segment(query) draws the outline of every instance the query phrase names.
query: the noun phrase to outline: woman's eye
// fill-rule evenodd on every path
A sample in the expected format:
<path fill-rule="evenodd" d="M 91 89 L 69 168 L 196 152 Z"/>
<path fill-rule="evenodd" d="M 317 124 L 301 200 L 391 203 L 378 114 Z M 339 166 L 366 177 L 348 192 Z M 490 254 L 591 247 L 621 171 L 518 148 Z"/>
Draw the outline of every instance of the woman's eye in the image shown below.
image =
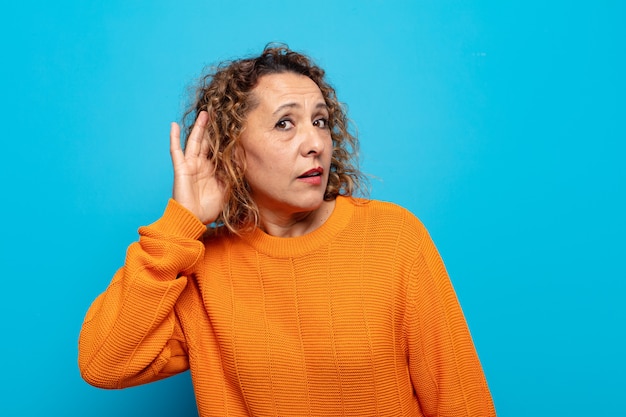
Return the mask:
<path fill-rule="evenodd" d="M 277 128 L 280 130 L 286 130 L 292 127 L 293 127 L 293 123 L 289 120 L 288 119 L 284 119 L 279 121 L 278 121 L 275 126 Z"/>
<path fill-rule="evenodd" d="M 324 118 L 319 118 L 321 119 L 318 119 L 313 122 L 314 126 L 324 129 L 328 127 L 328 119 Z"/>

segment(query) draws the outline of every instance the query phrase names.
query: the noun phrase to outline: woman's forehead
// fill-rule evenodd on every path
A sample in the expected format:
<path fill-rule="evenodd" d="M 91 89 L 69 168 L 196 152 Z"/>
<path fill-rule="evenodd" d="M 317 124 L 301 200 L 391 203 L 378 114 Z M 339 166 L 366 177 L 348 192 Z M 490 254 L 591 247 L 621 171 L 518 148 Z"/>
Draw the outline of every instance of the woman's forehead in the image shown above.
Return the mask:
<path fill-rule="evenodd" d="M 279 73 L 266 75 L 260 78 L 258 83 L 252 91 L 256 99 L 269 105 L 275 105 L 279 102 L 293 101 L 297 103 L 302 100 L 309 100 L 324 101 L 322 92 L 316 83 L 308 77 L 303 75 L 287 72 L 289 73 Z"/>

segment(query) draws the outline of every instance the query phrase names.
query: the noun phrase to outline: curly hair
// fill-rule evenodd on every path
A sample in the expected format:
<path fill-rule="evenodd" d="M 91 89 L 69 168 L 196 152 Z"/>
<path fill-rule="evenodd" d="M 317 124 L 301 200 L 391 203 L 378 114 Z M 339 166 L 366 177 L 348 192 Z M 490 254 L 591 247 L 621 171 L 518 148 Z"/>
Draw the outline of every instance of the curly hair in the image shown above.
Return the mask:
<path fill-rule="evenodd" d="M 247 114 L 257 105 L 251 94 L 261 77 L 266 75 L 291 72 L 309 77 L 320 89 L 329 111 L 329 125 L 333 146 L 329 177 L 324 197 L 327 201 L 335 199 L 338 195 L 351 196 L 363 190 L 364 178 L 358 167 L 358 138 L 349 131 L 349 124 L 344 105 L 337 100 L 335 91 L 325 80 L 325 71 L 313 63 L 310 58 L 283 45 L 269 45 L 265 48 L 260 56 L 223 62 L 214 67 L 202 77 L 196 91 L 194 103 L 189 106 L 183 117 L 184 132 L 186 145 L 195 121 L 201 111 L 207 111 L 209 115 L 208 127 L 209 147 L 208 158 L 213 162 L 216 178 L 223 184 L 226 197 L 222 212 L 216 221 L 236 234 L 259 225 L 259 210 L 251 195 L 251 190 L 245 178 L 245 153 L 237 151 L 242 149 L 240 139 L 245 126 Z"/>

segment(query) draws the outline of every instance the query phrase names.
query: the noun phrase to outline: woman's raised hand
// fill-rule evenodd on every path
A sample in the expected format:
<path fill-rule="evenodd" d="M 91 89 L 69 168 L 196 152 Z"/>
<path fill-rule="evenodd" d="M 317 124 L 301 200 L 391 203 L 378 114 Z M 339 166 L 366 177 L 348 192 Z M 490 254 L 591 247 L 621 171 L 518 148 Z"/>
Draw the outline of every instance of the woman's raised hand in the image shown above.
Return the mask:
<path fill-rule="evenodd" d="M 224 187 L 216 178 L 214 174 L 214 164 L 208 159 L 209 139 L 206 127 L 209 119 L 207 111 L 201 111 L 198 115 L 187 142 L 186 149 L 182 150 L 180 140 L 180 126 L 176 123 L 171 123 L 170 140 L 170 151 L 174 173 L 173 199 L 197 216 L 199 220 L 206 224 L 215 221 L 221 212 L 224 204 Z"/>

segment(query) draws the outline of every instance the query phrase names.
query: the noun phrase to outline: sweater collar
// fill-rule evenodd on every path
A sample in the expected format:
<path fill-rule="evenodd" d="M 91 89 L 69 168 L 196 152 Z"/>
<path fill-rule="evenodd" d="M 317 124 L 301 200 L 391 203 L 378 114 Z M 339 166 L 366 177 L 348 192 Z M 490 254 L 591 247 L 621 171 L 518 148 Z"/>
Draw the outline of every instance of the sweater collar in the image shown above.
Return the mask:
<path fill-rule="evenodd" d="M 294 257 L 303 255 L 316 250 L 332 241 L 334 237 L 348 225 L 352 217 L 354 210 L 354 205 L 350 197 L 338 196 L 332 213 L 325 223 L 313 231 L 302 236 L 285 238 L 272 236 L 267 234 L 258 228 L 251 232 L 242 236 L 242 240 L 254 248 L 258 252 L 274 257 Z"/>

